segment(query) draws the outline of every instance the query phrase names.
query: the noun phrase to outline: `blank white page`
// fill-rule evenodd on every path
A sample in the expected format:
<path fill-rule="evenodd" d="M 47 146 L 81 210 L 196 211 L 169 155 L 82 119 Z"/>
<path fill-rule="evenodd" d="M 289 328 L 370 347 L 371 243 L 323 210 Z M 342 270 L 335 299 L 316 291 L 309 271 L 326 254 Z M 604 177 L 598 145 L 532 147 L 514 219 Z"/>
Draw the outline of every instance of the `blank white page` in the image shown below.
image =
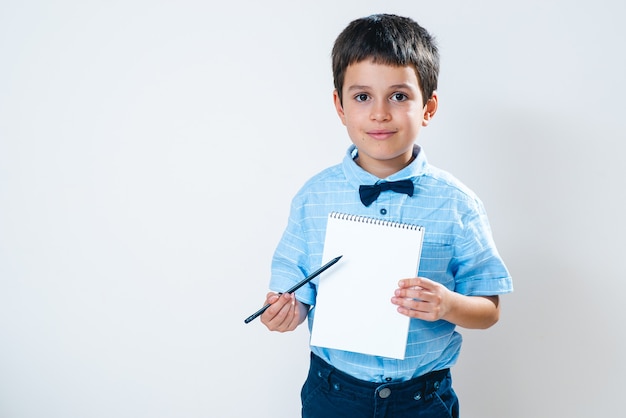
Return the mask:
<path fill-rule="evenodd" d="M 423 227 L 396 223 L 359 216 L 335 213 L 329 215 L 323 254 L 324 263 L 339 255 L 344 256 L 337 264 L 320 275 L 311 338 L 311 345 L 399 359 L 404 359 L 410 318 L 397 312 L 397 307 L 391 303 L 398 281 L 403 278 L 416 277 L 418 270 L 424 231 Z"/>

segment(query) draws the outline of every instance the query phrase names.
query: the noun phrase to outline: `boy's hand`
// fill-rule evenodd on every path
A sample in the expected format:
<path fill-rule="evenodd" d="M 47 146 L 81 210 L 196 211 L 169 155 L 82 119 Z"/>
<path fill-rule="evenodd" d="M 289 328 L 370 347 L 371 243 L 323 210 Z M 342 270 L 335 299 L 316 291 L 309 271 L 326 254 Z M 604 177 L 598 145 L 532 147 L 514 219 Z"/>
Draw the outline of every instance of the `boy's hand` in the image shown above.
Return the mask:
<path fill-rule="evenodd" d="M 450 309 L 451 291 L 442 285 L 426 278 L 417 277 L 413 278 L 400 280 L 398 284 L 399 288 L 395 292 L 395 296 L 391 298 L 392 303 L 398 306 L 397 311 L 404 315 L 428 321 L 435 321 L 444 318 L 448 313 Z"/>
<path fill-rule="evenodd" d="M 296 299 L 294 294 L 285 293 L 279 294 L 270 292 L 267 295 L 265 304 L 270 303 L 271 305 L 260 317 L 262 323 L 271 331 L 285 332 L 294 330 L 299 324 L 303 322 L 308 312 L 307 306 Z"/>
<path fill-rule="evenodd" d="M 398 306 L 397 311 L 407 316 L 428 321 L 434 321 L 442 319 L 465 328 L 474 329 L 487 329 L 499 320 L 499 296 L 465 296 L 450 290 L 444 286 L 427 278 L 418 277 L 400 280 L 398 284 L 399 288 L 395 292 L 395 296 L 391 298 L 392 303 Z"/>

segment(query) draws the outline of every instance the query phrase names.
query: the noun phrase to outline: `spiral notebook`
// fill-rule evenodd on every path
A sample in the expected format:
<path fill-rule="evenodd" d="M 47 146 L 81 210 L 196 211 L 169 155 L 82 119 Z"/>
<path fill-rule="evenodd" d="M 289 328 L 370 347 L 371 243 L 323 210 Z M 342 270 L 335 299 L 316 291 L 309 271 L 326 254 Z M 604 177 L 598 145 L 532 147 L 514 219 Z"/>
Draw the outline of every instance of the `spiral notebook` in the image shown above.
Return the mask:
<path fill-rule="evenodd" d="M 311 335 L 311 345 L 398 359 L 404 359 L 406 348 L 410 318 L 397 312 L 397 307 L 390 302 L 400 279 L 417 276 L 424 233 L 424 227 L 361 216 L 333 212 L 329 213 L 322 260 L 326 262 L 339 254 L 343 256 L 340 262 L 320 276 Z"/>

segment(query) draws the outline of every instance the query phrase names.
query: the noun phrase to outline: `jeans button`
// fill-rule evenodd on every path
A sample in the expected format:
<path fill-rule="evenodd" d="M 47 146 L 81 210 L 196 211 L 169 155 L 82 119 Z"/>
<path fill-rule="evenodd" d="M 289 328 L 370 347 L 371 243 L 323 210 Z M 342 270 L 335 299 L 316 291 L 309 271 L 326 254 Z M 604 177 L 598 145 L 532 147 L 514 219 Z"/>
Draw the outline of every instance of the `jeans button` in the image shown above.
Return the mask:
<path fill-rule="evenodd" d="M 414 396 L 414 400 L 418 401 L 422 398 L 422 394 L 421 392 L 417 392 Z"/>
<path fill-rule="evenodd" d="M 391 394 L 391 389 L 387 388 L 384 388 L 379 391 L 379 396 L 384 399 L 390 396 Z"/>

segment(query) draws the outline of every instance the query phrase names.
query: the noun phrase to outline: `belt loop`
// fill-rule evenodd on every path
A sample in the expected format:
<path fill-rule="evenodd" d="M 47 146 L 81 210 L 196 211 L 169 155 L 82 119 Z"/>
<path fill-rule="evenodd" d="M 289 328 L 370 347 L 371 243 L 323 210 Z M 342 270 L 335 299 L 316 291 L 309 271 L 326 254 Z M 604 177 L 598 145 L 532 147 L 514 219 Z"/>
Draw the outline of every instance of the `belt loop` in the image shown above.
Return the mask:
<path fill-rule="evenodd" d="M 427 383 L 428 387 L 427 390 L 429 394 L 430 395 L 431 395 L 437 392 L 441 386 L 447 375 L 448 374 L 444 374 L 438 373 L 429 381 Z"/>
<path fill-rule="evenodd" d="M 311 352 L 311 367 L 315 374 L 316 378 L 318 378 L 323 382 L 326 389 L 330 388 L 330 377 L 332 370 L 328 364 Z"/>

